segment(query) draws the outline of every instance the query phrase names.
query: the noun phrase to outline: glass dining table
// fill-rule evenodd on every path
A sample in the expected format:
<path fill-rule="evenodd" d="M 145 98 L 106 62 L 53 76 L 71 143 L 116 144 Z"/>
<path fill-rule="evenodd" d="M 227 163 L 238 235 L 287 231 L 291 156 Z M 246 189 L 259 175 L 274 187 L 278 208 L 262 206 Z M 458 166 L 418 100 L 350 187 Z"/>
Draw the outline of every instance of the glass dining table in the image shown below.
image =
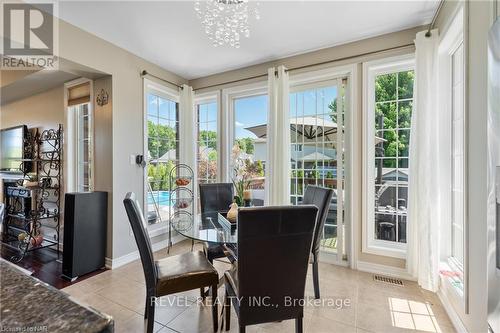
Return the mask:
<path fill-rule="evenodd" d="M 171 221 L 170 226 L 178 233 L 187 238 L 197 241 L 223 245 L 235 245 L 237 242 L 237 232 L 236 225 L 229 222 L 224 215 L 218 212 L 209 212 L 197 214 L 192 214 L 188 212 L 178 211 L 175 214 Z"/>

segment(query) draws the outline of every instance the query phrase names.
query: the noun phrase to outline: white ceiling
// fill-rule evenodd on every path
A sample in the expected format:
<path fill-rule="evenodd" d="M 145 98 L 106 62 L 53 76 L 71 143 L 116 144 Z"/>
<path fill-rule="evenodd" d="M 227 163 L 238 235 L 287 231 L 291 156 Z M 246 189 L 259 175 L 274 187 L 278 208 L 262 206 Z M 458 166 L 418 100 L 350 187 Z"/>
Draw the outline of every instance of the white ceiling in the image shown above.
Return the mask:
<path fill-rule="evenodd" d="M 281 58 L 288 56 L 400 30 L 429 23 L 440 1 L 434 0 L 406 1 L 264 1 L 260 0 L 260 21 L 251 20 L 251 38 L 241 40 L 241 49 L 235 49 L 228 46 L 214 48 L 206 36 L 199 20 L 195 14 L 192 1 L 156 1 L 152 2 L 126 1 L 101 1 L 97 2 L 81 1 L 60 2 L 59 17 L 110 42 L 121 47 L 187 79 L 192 79 Z"/>

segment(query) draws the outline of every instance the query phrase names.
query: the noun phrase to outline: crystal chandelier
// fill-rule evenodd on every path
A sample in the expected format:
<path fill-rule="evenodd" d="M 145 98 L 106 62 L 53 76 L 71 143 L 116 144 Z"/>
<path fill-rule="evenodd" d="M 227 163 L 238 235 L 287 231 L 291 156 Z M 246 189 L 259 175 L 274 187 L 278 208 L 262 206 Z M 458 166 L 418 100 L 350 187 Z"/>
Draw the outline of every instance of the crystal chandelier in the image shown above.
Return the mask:
<path fill-rule="evenodd" d="M 204 1 L 196 1 L 194 7 L 198 17 L 201 21 L 205 31 L 215 47 L 226 44 L 236 48 L 240 47 L 241 36 L 248 38 L 250 35 L 249 22 L 249 18 L 253 17 L 258 21 L 260 18 L 258 9 L 259 3 L 255 2 L 254 8 L 250 8 L 249 0 L 208 0 Z"/>

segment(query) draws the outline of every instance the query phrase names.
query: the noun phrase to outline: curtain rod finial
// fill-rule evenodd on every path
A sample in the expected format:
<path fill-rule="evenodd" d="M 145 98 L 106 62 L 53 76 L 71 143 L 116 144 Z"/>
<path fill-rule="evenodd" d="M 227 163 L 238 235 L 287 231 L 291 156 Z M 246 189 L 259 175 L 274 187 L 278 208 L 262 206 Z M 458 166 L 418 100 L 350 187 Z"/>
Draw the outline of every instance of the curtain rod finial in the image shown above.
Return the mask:
<path fill-rule="evenodd" d="M 430 31 L 427 31 L 425 35 L 425 37 L 431 37 L 432 35 Z"/>
<path fill-rule="evenodd" d="M 146 70 L 144 70 L 141 72 L 141 76 L 142 75 L 144 76 L 148 74 Z"/>

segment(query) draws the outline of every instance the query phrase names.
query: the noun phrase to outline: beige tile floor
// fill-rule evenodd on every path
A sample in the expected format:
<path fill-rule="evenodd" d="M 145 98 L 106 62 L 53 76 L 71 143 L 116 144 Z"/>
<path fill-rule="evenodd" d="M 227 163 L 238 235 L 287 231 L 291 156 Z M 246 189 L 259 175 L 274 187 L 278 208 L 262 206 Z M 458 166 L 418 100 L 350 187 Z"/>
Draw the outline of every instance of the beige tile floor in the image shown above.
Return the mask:
<path fill-rule="evenodd" d="M 452 325 L 439 300 L 435 294 L 422 291 L 414 282 L 406 281 L 404 287 L 389 285 L 373 281 L 372 274 L 352 270 L 337 266 L 320 263 L 320 281 L 322 297 L 325 301 L 322 306 L 312 305 L 305 306 L 304 331 L 315 333 L 331 332 L 347 333 L 351 332 L 364 333 L 417 332 L 455 332 Z M 115 332 L 142 332 L 145 295 L 144 277 L 140 261 L 138 260 L 114 270 L 110 270 L 63 289 L 67 293 L 77 300 L 114 317 L 115 323 Z M 161 306 L 157 306 L 155 317 L 156 321 L 155 332 L 166 333 L 176 332 L 189 333 L 212 332 L 211 308 L 197 301 L 199 290 L 169 296 Z M 284 321 L 247 327 L 247 332 L 271 333 L 294 332 L 294 321 Z M 185 241 L 173 246 L 170 255 L 182 253 L 190 250 L 190 242 Z M 313 300 L 312 276 L 310 270 L 307 277 L 306 296 Z M 233 309 L 231 317 L 231 332 L 237 332 L 237 318 Z M 220 273 L 229 268 L 228 264 L 216 260 L 215 265 Z M 166 250 L 155 252 L 155 257 L 160 258 L 166 256 Z M 219 288 L 219 299 L 222 300 L 223 288 Z M 334 306 L 333 302 L 344 306 Z"/>

